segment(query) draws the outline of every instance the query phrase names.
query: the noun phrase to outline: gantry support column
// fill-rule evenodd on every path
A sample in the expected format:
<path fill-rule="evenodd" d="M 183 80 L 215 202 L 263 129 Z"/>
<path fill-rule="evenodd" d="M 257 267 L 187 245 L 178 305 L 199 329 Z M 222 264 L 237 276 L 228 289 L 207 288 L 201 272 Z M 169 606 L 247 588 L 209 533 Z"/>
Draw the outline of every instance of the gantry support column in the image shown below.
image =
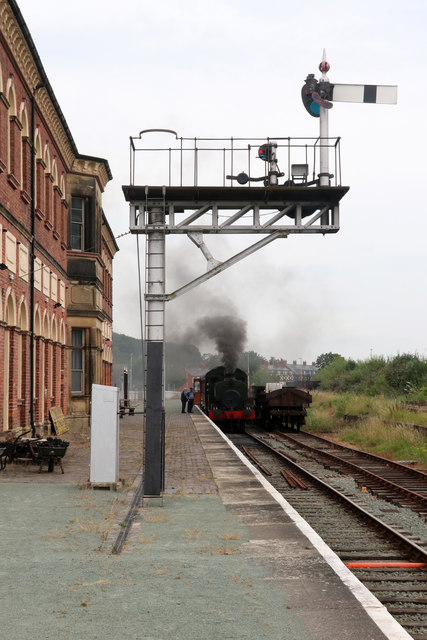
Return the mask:
<path fill-rule="evenodd" d="M 164 450 L 165 428 L 164 393 L 164 373 L 163 369 L 164 349 L 165 303 L 164 299 L 165 289 L 165 216 L 163 207 L 153 207 L 148 213 L 147 237 L 146 274 L 146 328 L 147 354 L 146 409 L 144 472 L 144 496 L 161 496 L 164 486 Z M 154 300 L 149 298 L 152 294 L 160 297 Z"/>

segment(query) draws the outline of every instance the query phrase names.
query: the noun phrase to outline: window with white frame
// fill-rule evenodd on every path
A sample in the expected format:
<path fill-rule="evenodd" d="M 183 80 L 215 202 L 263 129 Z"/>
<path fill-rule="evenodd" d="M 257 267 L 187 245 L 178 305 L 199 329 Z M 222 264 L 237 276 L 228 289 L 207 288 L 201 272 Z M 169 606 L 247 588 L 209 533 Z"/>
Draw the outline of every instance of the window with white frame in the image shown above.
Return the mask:
<path fill-rule="evenodd" d="M 5 241 L 5 260 L 7 267 L 12 273 L 16 273 L 17 262 L 16 257 L 16 252 L 17 242 L 15 236 L 8 231 L 7 230 Z"/>
<path fill-rule="evenodd" d="M 65 308 L 65 285 L 63 281 L 61 280 L 60 279 L 59 286 L 59 301 L 63 308 L 64 306 Z"/>
<path fill-rule="evenodd" d="M 42 268 L 43 268 L 41 260 L 39 258 L 35 258 L 34 261 L 34 285 L 35 289 L 41 291 L 42 285 Z"/>
<path fill-rule="evenodd" d="M 84 330 L 76 328 L 71 330 L 71 341 L 72 345 L 71 360 L 71 392 L 75 394 L 82 394 L 84 391 Z"/>
<path fill-rule="evenodd" d="M 28 248 L 21 244 L 20 243 L 18 253 L 18 274 L 24 281 L 29 282 L 29 255 Z"/>
<path fill-rule="evenodd" d="M 43 266 L 43 294 L 48 297 L 50 296 L 50 270 L 48 266 Z"/>
<path fill-rule="evenodd" d="M 58 298 L 58 278 L 56 274 L 52 272 L 51 271 L 50 277 L 50 281 L 51 297 L 53 302 L 57 302 Z"/>
<path fill-rule="evenodd" d="M 84 198 L 80 197 L 73 197 L 71 199 L 71 223 L 70 246 L 72 250 L 84 250 L 84 225 L 85 221 L 84 219 L 85 215 Z"/>

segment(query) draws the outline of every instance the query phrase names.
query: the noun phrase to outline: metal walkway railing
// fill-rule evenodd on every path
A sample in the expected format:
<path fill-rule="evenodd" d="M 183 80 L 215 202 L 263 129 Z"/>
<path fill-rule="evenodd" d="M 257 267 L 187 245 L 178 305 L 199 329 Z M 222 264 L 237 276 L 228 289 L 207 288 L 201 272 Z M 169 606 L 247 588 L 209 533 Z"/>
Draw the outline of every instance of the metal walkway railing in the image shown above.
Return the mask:
<path fill-rule="evenodd" d="M 274 144 L 277 164 L 284 176 L 278 182 L 279 186 L 314 184 L 318 180 L 320 148 L 326 146 L 329 151 L 331 175 L 330 186 L 341 186 L 341 169 L 340 138 L 327 138 L 327 143 L 319 138 L 280 137 L 256 138 L 197 138 L 179 137 L 176 132 L 168 129 L 147 129 L 140 132 L 138 136 L 130 137 L 130 185 L 203 186 L 226 186 L 251 185 L 250 181 L 243 183 L 237 180 L 237 174 L 244 175 L 261 184 L 268 176 L 271 164 L 258 153 L 263 145 Z"/>

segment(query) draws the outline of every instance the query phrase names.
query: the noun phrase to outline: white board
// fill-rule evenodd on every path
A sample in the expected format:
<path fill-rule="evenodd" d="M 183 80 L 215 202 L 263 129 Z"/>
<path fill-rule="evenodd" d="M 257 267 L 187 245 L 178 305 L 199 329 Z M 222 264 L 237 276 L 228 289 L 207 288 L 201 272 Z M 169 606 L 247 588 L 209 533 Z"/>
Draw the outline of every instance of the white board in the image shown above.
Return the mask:
<path fill-rule="evenodd" d="M 90 483 L 117 483 L 119 476 L 119 403 L 118 388 L 114 387 L 92 384 L 91 418 L 91 440 L 90 463 Z"/>

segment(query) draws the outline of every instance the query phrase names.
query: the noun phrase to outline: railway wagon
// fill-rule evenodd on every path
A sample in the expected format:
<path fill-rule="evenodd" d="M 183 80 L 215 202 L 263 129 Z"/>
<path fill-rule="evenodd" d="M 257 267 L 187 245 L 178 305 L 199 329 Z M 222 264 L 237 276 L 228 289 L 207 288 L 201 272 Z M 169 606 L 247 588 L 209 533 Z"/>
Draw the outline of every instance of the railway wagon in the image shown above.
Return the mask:
<path fill-rule="evenodd" d="M 238 369 L 229 374 L 224 367 L 220 366 L 207 372 L 200 380 L 200 405 L 203 411 L 217 424 L 225 431 L 231 432 L 244 430 L 245 422 L 255 420 L 255 413 L 253 404 L 248 398 L 248 378 L 245 371 Z"/>
<path fill-rule="evenodd" d="M 256 421 L 259 426 L 268 429 L 285 427 L 299 430 L 305 423 L 305 418 L 307 414 L 307 408 L 312 401 L 312 397 L 310 393 L 294 387 L 283 387 L 269 392 L 264 386 L 251 386 L 249 390 L 249 400 L 254 404 Z"/>

